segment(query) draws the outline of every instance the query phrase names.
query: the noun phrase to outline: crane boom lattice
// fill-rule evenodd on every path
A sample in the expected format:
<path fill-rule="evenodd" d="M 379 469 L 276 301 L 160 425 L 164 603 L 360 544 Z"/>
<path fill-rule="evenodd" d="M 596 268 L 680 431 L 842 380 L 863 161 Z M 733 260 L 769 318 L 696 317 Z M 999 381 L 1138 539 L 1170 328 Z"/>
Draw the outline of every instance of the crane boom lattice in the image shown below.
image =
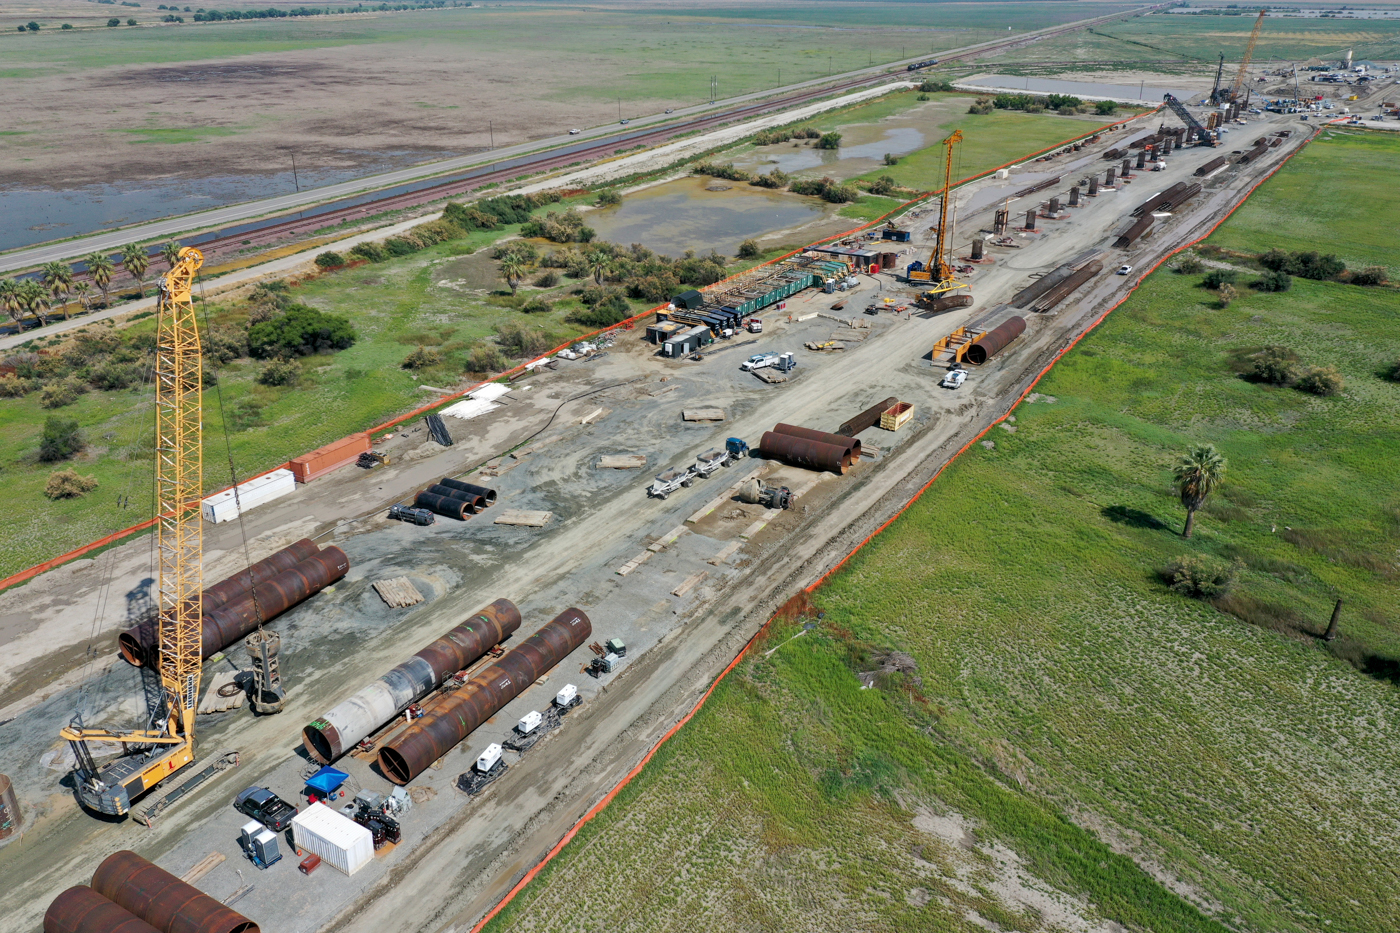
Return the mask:
<path fill-rule="evenodd" d="M 1266 13 L 1266 9 L 1260 9 L 1246 46 L 1239 70 L 1234 80 L 1229 97 L 1231 101 L 1237 100 L 1246 77 L 1248 68 L 1251 62 L 1254 51 L 1261 32 Z"/>

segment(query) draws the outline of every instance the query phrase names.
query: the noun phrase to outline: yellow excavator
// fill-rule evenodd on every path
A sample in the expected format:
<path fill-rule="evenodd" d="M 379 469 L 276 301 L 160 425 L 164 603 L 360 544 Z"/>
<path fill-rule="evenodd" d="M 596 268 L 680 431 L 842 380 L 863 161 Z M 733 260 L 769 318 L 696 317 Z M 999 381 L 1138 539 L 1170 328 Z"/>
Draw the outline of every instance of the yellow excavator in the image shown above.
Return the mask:
<path fill-rule="evenodd" d="M 152 727 L 132 730 L 86 728 L 77 720 L 62 730 L 61 737 L 69 741 L 75 757 L 78 796 L 84 807 L 111 816 L 126 816 L 134 799 L 195 761 L 195 724 L 202 666 L 201 645 L 202 587 L 202 360 L 200 336 L 192 300 L 192 284 L 204 258 L 197 248 L 183 247 L 171 271 L 160 280 L 155 368 L 156 418 L 155 488 L 157 517 L 158 665 L 164 708 L 152 717 Z M 101 768 L 96 767 L 89 742 L 120 743 L 127 753 Z"/>
<path fill-rule="evenodd" d="M 950 261 L 952 249 L 952 238 L 948 229 L 950 217 L 951 181 L 954 146 L 964 138 L 958 129 L 941 143 L 946 149 L 945 178 L 941 198 L 935 245 L 929 260 L 924 269 L 911 269 L 908 273 L 908 280 L 912 282 L 928 282 L 931 286 L 918 297 L 920 302 L 933 301 L 949 292 L 962 288 L 970 288 L 968 284 L 956 280 Z"/>

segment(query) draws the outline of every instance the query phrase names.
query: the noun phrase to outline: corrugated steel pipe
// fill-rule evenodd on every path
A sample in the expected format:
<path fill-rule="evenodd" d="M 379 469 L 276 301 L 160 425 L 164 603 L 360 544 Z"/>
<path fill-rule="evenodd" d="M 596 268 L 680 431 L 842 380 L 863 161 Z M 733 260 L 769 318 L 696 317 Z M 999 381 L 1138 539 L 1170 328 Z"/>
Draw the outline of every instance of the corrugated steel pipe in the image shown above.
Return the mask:
<path fill-rule="evenodd" d="M 457 490 L 482 496 L 486 501 L 488 505 L 494 504 L 497 498 L 496 490 L 453 479 L 449 477 L 443 477 L 438 484 Z"/>
<path fill-rule="evenodd" d="M 898 403 L 898 398 L 890 397 L 864 411 L 841 425 L 836 433 L 842 436 L 852 437 L 871 427 L 879 422 L 884 412 Z"/>
<path fill-rule="evenodd" d="M 103 861 L 94 874 L 91 889 L 164 933 L 259 933 L 259 925 L 133 852 L 119 850 Z"/>
<path fill-rule="evenodd" d="M 415 497 L 414 506 L 418 508 L 425 508 L 437 514 L 465 521 L 471 513 L 467 501 L 447 496 L 437 495 L 424 491 L 419 491 Z"/>
<path fill-rule="evenodd" d="M 842 476 L 849 468 L 851 463 L 850 449 L 774 432 L 765 432 L 760 443 L 759 453 L 764 458 L 780 460 L 796 466 L 822 471 L 830 471 Z"/>
<path fill-rule="evenodd" d="M 213 610 L 242 597 L 254 587 L 293 567 L 300 562 L 318 553 L 317 545 L 309 539 L 302 539 L 203 591 L 202 598 L 202 613 L 207 615 Z M 118 647 L 123 658 L 135 666 L 144 666 L 157 642 L 157 620 L 153 619 L 129 628 L 118 636 Z"/>
<path fill-rule="evenodd" d="M 772 430 L 777 433 L 844 448 L 850 451 L 852 464 L 859 461 L 861 450 L 861 444 L 859 440 L 853 437 L 810 429 L 783 423 L 778 423 Z"/>
<path fill-rule="evenodd" d="M 414 702 L 420 699 L 456 672 L 464 669 L 517 630 L 521 620 L 518 608 L 508 599 L 497 600 L 429 645 L 304 728 L 303 745 L 311 757 L 325 764 L 329 764 Z"/>
<path fill-rule="evenodd" d="M 77 885 L 63 892 L 55 898 L 44 915 L 43 933 L 161 933 L 156 928 L 84 885 Z"/>
<path fill-rule="evenodd" d="M 486 500 L 480 495 L 452 488 L 436 483 L 425 491 L 429 494 L 460 500 L 466 503 L 471 514 L 475 514 L 487 508 Z"/>
<path fill-rule="evenodd" d="M 981 365 L 998 353 L 1026 330 L 1026 320 L 1019 316 L 1013 316 L 982 336 L 979 340 L 968 347 L 963 359 L 976 365 Z"/>
<path fill-rule="evenodd" d="M 258 586 L 253 591 L 236 601 L 204 614 L 202 630 L 202 657 L 207 658 L 241 640 L 264 623 L 293 608 L 344 577 L 350 566 L 348 558 L 339 547 L 329 546 Z"/>
<path fill-rule="evenodd" d="M 380 748 L 379 765 L 386 777 L 398 784 L 406 784 L 443 756 L 503 707 L 583 644 L 592 633 L 591 621 L 580 609 L 570 607 L 498 661 L 480 672 L 459 689 L 438 698 L 426 708 L 425 715 Z"/>

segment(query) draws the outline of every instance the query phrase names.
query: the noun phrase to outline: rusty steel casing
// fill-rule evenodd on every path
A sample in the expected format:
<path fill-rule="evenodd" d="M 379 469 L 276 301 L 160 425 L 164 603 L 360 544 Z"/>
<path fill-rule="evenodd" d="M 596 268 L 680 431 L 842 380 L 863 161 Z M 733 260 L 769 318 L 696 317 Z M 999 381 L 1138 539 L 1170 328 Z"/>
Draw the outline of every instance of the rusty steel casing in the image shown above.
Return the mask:
<path fill-rule="evenodd" d="M 77 885 L 63 892 L 55 898 L 44 915 L 43 933 L 162 933 L 153 926 L 85 885 Z"/>
<path fill-rule="evenodd" d="M 1139 218 L 1126 230 L 1118 236 L 1114 243 L 1114 248 L 1126 248 L 1138 240 L 1153 224 L 1156 220 L 1152 214 L 1148 213 Z"/>
<path fill-rule="evenodd" d="M 477 495 L 485 499 L 488 506 L 495 503 L 497 496 L 496 490 L 446 477 L 440 479 L 438 484 L 456 490 Z"/>
<path fill-rule="evenodd" d="M 337 546 L 328 546 L 289 569 L 256 586 L 252 591 L 235 601 L 205 614 L 203 618 L 202 657 L 207 658 L 242 639 L 257 629 L 259 624 L 268 622 L 343 578 L 349 570 L 349 558 Z"/>
<path fill-rule="evenodd" d="M 794 437 L 845 448 L 849 451 L 852 464 L 860 460 L 861 444 L 859 440 L 853 437 L 780 423 L 775 425 L 774 432 Z"/>
<path fill-rule="evenodd" d="M 850 450 L 843 447 L 769 431 L 765 432 L 760 443 L 759 452 L 764 458 L 780 460 L 795 466 L 821 471 L 830 471 L 842 476 L 850 467 L 852 458 Z"/>
<path fill-rule="evenodd" d="M 948 295 L 935 299 L 926 305 L 926 309 L 931 313 L 940 313 L 944 311 L 959 308 L 970 307 L 974 302 L 973 296 L 969 294 L 958 294 L 956 295 Z"/>
<path fill-rule="evenodd" d="M 435 484 L 426 490 L 428 494 L 460 500 L 466 503 L 469 512 L 474 515 L 487 507 L 487 501 L 480 495 L 456 489 L 439 484 Z"/>
<path fill-rule="evenodd" d="M 581 610 L 570 607 L 502 658 L 473 677 L 460 689 L 439 697 L 426 708 L 425 715 L 381 747 L 378 760 L 382 771 L 394 783 L 406 784 L 443 756 L 533 683 L 562 661 L 592 634 L 591 622 Z"/>
<path fill-rule="evenodd" d="M 897 397 L 889 397 L 864 411 L 841 425 L 836 433 L 842 436 L 852 437 L 878 423 L 884 412 L 898 403 Z"/>
<path fill-rule="evenodd" d="M 472 514 L 468 504 L 465 500 L 443 495 L 435 495 L 425 490 L 417 493 L 414 502 L 414 508 L 425 508 L 437 514 L 464 521 Z"/>
<path fill-rule="evenodd" d="M 303 728 L 303 746 L 314 759 L 328 765 L 412 703 L 422 698 L 456 672 L 466 668 L 516 631 L 521 621 L 519 610 L 509 599 L 497 600 L 422 649 L 413 656 Z"/>
<path fill-rule="evenodd" d="M 1221 156 L 1213 159 L 1207 162 L 1194 171 L 1194 176 L 1201 177 L 1211 174 L 1215 170 L 1225 165 L 1228 161 L 1227 157 Z"/>
<path fill-rule="evenodd" d="M 966 360 L 976 365 L 983 364 L 1002 350 L 1026 330 L 1026 320 L 1019 316 L 1013 316 L 982 336 L 979 340 L 969 346 L 964 356 Z"/>
<path fill-rule="evenodd" d="M 260 933 L 257 924 L 133 852 L 117 851 L 100 864 L 92 879 L 92 890 L 163 933 Z"/>
<path fill-rule="evenodd" d="M 1053 288 L 1044 296 L 1035 303 L 1036 310 L 1047 311 L 1053 308 L 1097 274 L 1102 271 L 1103 265 L 1100 260 L 1092 260 L 1073 273 Z"/>

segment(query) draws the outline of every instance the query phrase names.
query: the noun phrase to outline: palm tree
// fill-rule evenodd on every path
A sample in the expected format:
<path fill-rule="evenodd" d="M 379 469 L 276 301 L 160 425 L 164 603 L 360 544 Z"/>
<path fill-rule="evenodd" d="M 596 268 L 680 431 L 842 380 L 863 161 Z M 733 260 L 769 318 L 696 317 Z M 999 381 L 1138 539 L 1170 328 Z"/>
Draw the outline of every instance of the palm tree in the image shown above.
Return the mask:
<path fill-rule="evenodd" d="M 42 309 L 46 309 L 48 305 L 48 293 L 42 284 L 38 281 L 30 279 L 19 284 L 19 300 L 22 308 L 34 317 L 40 326 L 44 326 L 48 323 Z"/>
<path fill-rule="evenodd" d="M 114 265 L 107 254 L 100 252 L 94 252 L 83 257 L 83 261 L 93 282 L 102 293 L 104 308 L 110 304 L 108 296 L 109 288 L 114 269 Z"/>
<path fill-rule="evenodd" d="M 519 281 L 525 274 L 525 266 L 519 257 L 512 253 L 502 258 L 501 263 L 501 273 L 511 289 L 512 295 L 516 294 Z"/>
<path fill-rule="evenodd" d="M 163 245 L 160 250 L 161 257 L 165 260 L 172 271 L 179 258 L 179 251 L 182 245 L 177 241 L 172 240 Z"/>
<path fill-rule="evenodd" d="M 77 281 L 73 289 L 83 307 L 85 312 L 91 312 L 92 308 L 92 302 L 91 297 L 92 287 L 87 281 Z"/>
<path fill-rule="evenodd" d="M 595 249 L 588 254 L 587 261 L 597 284 L 602 285 L 604 275 L 608 270 L 611 258 L 605 250 Z"/>
<path fill-rule="evenodd" d="M 0 280 L 0 306 L 16 324 L 19 331 L 23 331 L 22 315 L 23 305 L 20 295 L 20 284 L 13 278 Z"/>
<path fill-rule="evenodd" d="M 146 249 L 137 244 L 128 244 L 121 249 L 121 263 L 127 272 L 138 282 L 138 297 L 144 297 L 144 277 L 149 265 L 149 260 Z"/>
<path fill-rule="evenodd" d="M 54 302 L 58 302 L 62 295 L 71 289 L 73 282 L 71 268 L 63 262 L 53 261 L 43 265 L 41 272 L 41 280 L 52 296 Z M 60 306 L 66 321 L 70 316 L 67 309 L 67 302 L 63 301 Z"/>
<path fill-rule="evenodd" d="M 1175 483 L 1182 503 L 1187 511 L 1187 518 L 1182 536 L 1188 539 L 1192 537 L 1195 513 L 1202 506 L 1209 495 L 1223 480 L 1227 462 L 1211 444 L 1191 448 L 1178 461 L 1173 470 Z"/>

